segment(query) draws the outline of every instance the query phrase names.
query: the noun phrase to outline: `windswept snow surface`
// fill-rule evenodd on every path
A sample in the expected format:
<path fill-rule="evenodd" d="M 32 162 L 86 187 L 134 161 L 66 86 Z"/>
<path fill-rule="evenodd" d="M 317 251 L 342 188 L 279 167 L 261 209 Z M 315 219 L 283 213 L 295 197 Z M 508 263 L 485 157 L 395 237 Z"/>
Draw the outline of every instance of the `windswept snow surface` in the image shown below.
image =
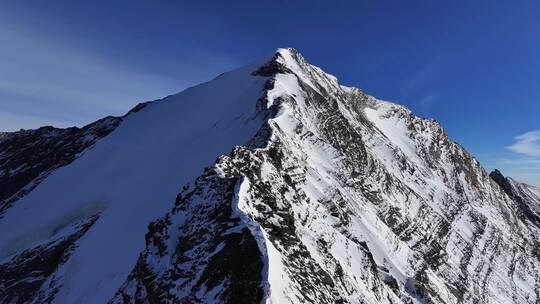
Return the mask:
<path fill-rule="evenodd" d="M 61 168 L 52 174 L 35 189 L 11 208 L 0 223 L 0 260 L 44 242 L 62 228 L 85 217 L 101 213 L 99 220 L 81 240 L 73 255 L 57 272 L 53 279 L 60 284 L 60 291 L 54 299 L 54 303 L 105 303 L 112 297 L 132 269 L 145 244 L 144 236 L 149 222 L 167 212 L 182 185 L 198 176 L 205 166 L 211 165 L 219 155 L 229 152 L 233 146 L 243 144 L 252 137 L 261 126 L 262 118 L 257 116 L 256 102 L 262 91 L 266 78 L 250 75 L 258 65 L 254 64 L 222 75 L 210 82 L 193 87 L 150 104 L 140 111 L 127 116 L 122 124 L 109 136 L 101 140 L 91 149 L 69 166 Z"/>
<path fill-rule="evenodd" d="M 416 153 L 417 149 L 410 139 L 404 121 L 398 117 L 392 115 L 387 112 L 397 105 L 386 102 L 380 102 L 377 109 L 369 108 L 365 108 L 365 113 L 368 119 L 395 145 L 410 159 L 418 160 L 418 157 Z"/>

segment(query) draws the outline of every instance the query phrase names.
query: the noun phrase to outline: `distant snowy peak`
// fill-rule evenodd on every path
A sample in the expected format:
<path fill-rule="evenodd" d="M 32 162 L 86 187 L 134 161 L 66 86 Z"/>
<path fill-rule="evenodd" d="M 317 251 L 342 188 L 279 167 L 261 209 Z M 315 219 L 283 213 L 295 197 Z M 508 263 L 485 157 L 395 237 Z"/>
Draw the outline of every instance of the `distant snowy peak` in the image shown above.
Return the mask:
<path fill-rule="evenodd" d="M 23 130 L 16 132 L 0 132 L 0 218 L 2 218 L 5 212 L 19 199 L 28 193 L 53 171 L 70 163 L 95 144 L 99 139 L 104 137 L 114 130 L 123 119 L 116 117 L 107 117 L 81 128 L 74 128 L 61 129 L 48 126 L 33 130 Z"/>
<path fill-rule="evenodd" d="M 269 58 L 226 73 L 208 82 L 134 109 L 126 118 L 69 163 L 50 167 L 42 181 L 11 205 L 0 220 L 0 241 L 0 302 L 107 303 L 410 303 L 536 303 L 540 300 L 540 228 L 536 223 L 539 190 L 505 178 L 487 174 L 478 161 L 458 144 L 450 140 L 438 122 L 420 118 L 403 106 L 375 99 L 360 90 L 340 85 L 337 78 L 308 63 L 295 49 L 279 49 Z M 29 156 L 8 144 L 12 157 L 24 163 Z M 10 176 L 0 181 L 9 186 L 16 183 Z"/>
<path fill-rule="evenodd" d="M 522 183 L 516 181 L 510 177 L 506 177 L 497 169 L 490 173 L 490 177 L 503 189 L 505 193 L 515 201 L 522 215 L 539 227 L 540 227 L 540 189 L 536 187 Z"/>

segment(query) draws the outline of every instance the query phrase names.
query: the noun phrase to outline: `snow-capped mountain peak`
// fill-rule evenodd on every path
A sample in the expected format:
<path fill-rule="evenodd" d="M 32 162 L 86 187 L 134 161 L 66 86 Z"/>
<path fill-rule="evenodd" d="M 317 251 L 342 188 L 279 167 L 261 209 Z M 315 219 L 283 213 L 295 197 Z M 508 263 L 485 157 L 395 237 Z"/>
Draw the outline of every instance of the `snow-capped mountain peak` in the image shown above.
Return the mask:
<path fill-rule="evenodd" d="M 211 81 L 157 101 L 142 105 L 125 117 L 117 118 L 106 134 L 94 137 L 88 145 L 77 145 L 71 161 L 43 167 L 38 177 L 15 189 L 3 203 L 0 229 L 11 232 L 0 236 L 1 281 L 0 302 L 115 303 L 537 303 L 540 293 L 539 228 L 531 217 L 523 216 L 522 204 L 496 179 L 489 176 L 477 160 L 447 136 L 438 122 L 419 118 L 403 106 L 381 101 L 358 90 L 340 85 L 337 78 L 308 63 L 295 49 L 278 49 L 269 59 L 224 74 Z M 12 149 L 22 164 L 28 159 L 14 142 L 0 139 L 1 151 Z M 5 183 L 13 186 L 12 165 L 2 153 L 0 157 Z M 519 189 L 538 202 L 538 192 L 515 182 L 513 188 Z"/>

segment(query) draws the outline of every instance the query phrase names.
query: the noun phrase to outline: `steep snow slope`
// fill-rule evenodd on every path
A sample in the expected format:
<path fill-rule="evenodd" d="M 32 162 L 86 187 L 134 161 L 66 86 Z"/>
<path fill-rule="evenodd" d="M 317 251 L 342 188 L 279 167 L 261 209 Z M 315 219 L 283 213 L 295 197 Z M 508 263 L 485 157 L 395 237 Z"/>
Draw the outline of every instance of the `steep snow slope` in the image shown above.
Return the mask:
<path fill-rule="evenodd" d="M 227 73 L 210 82 L 149 105 L 125 119 L 117 129 L 68 166 L 58 169 L 7 211 L 0 228 L 22 227 L 13 233 L 0 236 L 1 257 L 0 274 L 6 274 L 4 302 L 25 296 L 35 302 L 91 303 L 259 303 L 538 303 L 540 299 L 540 229 L 531 218 L 523 215 L 522 205 L 486 173 L 477 160 L 448 138 L 437 121 L 418 118 L 406 108 L 368 96 L 358 89 L 341 86 L 336 78 L 311 65 L 294 49 L 281 49 L 266 62 Z M 45 269 L 36 256 L 54 261 L 58 269 Z"/>
<path fill-rule="evenodd" d="M 45 127 L 35 130 L 24 130 L 17 132 L 0 133 L 0 216 L 20 198 L 30 191 L 52 171 L 59 167 L 69 164 L 99 139 L 110 133 L 120 122 L 122 118 L 112 117 L 106 117 L 82 128 L 59 129 L 51 127 Z"/>
<path fill-rule="evenodd" d="M 56 239 L 66 228 L 93 217 L 99 217 L 78 241 L 76 247 L 64 263 L 47 277 L 29 275 L 21 280 L 45 280 L 46 288 L 36 302 L 54 295 L 54 303 L 104 303 L 111 297 L 133 267 L 139 253 L 144 247 L 144 236 L 149 222 L 169 210 L 182 185 L 198 176 L 204 167 L 212 164 L 219 155 L 228 152 L 235 144 L 243 144 L 255 134 L 262 124 L 263 113 L 257 113 L 254 102 L 260 97 L 266 77 L 251 76 L 254 66 L 249 66 L 220 76 L 212 81 L 186 90 L 180 93 L 149 104 L 140 111 L 127 116 L 113 133 L 99 141 L 94 147 L 72 163 L 53 172 L 38 186 L 9 209 L 0 224 L 0 259 L 5 262 L 23 250 L 32 249 Z"/>

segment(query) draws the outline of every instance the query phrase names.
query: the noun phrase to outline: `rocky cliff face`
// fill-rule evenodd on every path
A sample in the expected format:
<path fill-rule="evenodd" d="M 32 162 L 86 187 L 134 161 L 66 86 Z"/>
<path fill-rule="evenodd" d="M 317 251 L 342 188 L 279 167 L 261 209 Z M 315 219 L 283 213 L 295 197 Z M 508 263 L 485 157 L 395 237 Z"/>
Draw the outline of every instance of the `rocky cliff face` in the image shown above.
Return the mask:
<path fill-rule="evenodd" d="M 165 148 L 172 150 L 166 162 L 133 172 L 152 175 L 160 181 L 174 179 L 165 192 L 178 193 L 175 200 L 158 195 L 154 187 L 145 198 L 145 209 L 153 204 L 170 207 L 147 209 L 158 216 L 161 209 L 169 209 L 148 225 L 146 236 L 134 234 L 142 241 L 129 248 L 129 252 L 139 249 L 130 261 L 120 265 L 107 264 L 112 268 L 110 277 L 94 275 L 91 287 L 108 285 L 95 296 L 69 278 L 76 261 L 94 261 L 56 254 L 58 269 L 44 273 L 33 289 L 15 289 L 5 282 L 3 301 L 65 302 L 71 300 L 88 303 L 105 300 L 111 303 L 531 303 L 540 303 L 540 263 L 537 189 L 486 173 L 477 160 L 449 138 L 437 121 L 421 119 L 402 106 L 378 100 L 357 89 L 341 86 L 336 78 L 311 65 L 294 49 L 279 49 L 271 59 L 221 76 L 202 86 L 154 104 L 135 115 L 147 123 L 145 127 L 155 131 L 160 125 L 153 120 L 160 118 L 170 134 L 157 140 L 161 152 Z M 64 247 L 83 256 L 88 236 L 94 231 L 95 244 L 106 242 L 99 228 L 111 231 L 106 218 L 119 219 L 128 212 L 142 212 L 138 204 L 131 205 L 99 189 L 110 203 L 62 226 L 77 232 L 48 234 L 45 253 Z M 176 135 L 183 126 L 199 130 L 176 117 L 175 104 L 189 114 L 211 116 L 200 134 L 218 133 L 208 141 L 223 143 L 213 148 L 196 172 L 177 159 L 199 159 L 189 152 L 202 153 L 202 148 L 191 134 Z M 10 249 L 0 269 L 2 276 L 28 272 L 34 268 L 28 246 L 15 246 L 19 238 L 5 238 L 0 245 Z M 113 142 L 126 142 L 121 133 L 135 125 L 125 121 L 121 127 L 106 138 L 111 145 L 98 142 L 92 152 L 102 145 L 105 151 L 120 154 Z M 239 109 L 223 115 L 192 111 L 187 101 L 195 102 L 194 97 L 204 105 Z M 154 152 L 139 155 L 132 151 L 136 146 L 127 141 L 131 164 L 155 157 Z M 98 177 L 125 176 L 125 165 Z M 101 247 L 103 258 L 110 259 L 110 248 Z M 12 214 L 25 215 L 22 210 L 7 210 L 5 218 Z M 91 163 L 101 159 L 89 157 L 74 161 Z M 135 194 L 145 195 L 145 191 L 132 184 Z M 224 94 L 208 94 L 216 89 L 229 90 Z M 16 203 L 37 204 L 38 199 Z M 222 139 L 233 131 L 239 136 Z M 183 170 L 194 174 L 174 175 Z"/>

